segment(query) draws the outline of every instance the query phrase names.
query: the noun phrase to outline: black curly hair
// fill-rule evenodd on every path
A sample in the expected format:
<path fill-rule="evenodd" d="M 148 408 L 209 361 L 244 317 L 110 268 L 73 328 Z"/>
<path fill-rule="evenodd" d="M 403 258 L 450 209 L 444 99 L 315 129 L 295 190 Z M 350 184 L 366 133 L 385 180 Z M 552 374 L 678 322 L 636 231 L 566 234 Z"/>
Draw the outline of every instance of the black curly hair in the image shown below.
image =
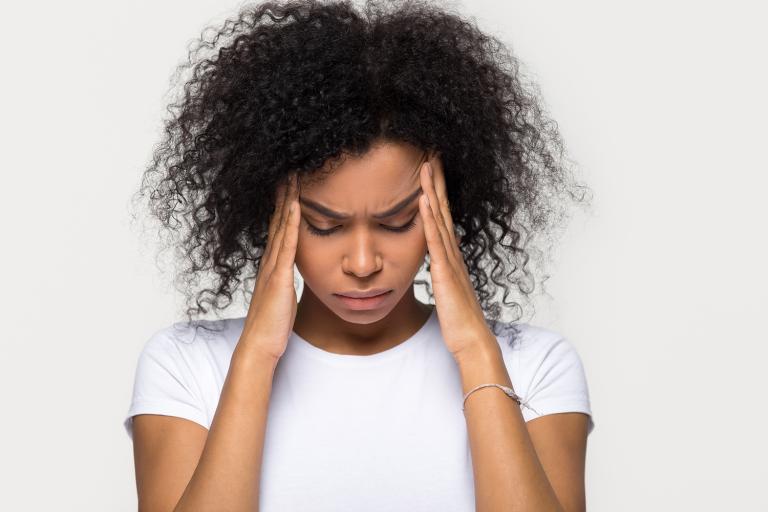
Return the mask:
<path fill-rule="evenodd" d="M 456 235 L 483 310 L 495 326 L 507 305 L 521 313 L 520 304 L 508 301 L 510 285 L 514 285 L 525 299 L 533 292 L 535 279 L 528 265 L 531 254 L 545 255 L 530 243 L 541 233 L 550 238 L 563 219 L 567 201 L 587 205 L 589 188 L 573 180 L 556 122 L 546 116 L 537 85 L 523 78 L 518 61 L 502 43 L 455 13 L 423 1 L 369 1 L 358 9 L 351 1 L 292 0 L 246 6 L 217 29 L 207 28 L 189 48 L 188 59 L 177 68 L 174 83 L 185 83 L 169 106 L 162 137 L 144 174 L 137 197 L 149 197 L 149 210 L 160 222 L 168 245 L 176 248 L 185 266 L 175 281 L 187 297 L 186 314 L 191 323 L 194 316 L 228 307 L 238 286 L 248 300 L 267 239 L 276 186 L 295 170 L 305 177 L 317 177 L 321 168 L 331 169 L 347 155 L 361 156 L 377 142 L 403 142 L 441 154 Z M 194 291 L 202 274 L 213 270 L 213 286 Z M 429 281 L 415 280 L 416 285 L 425 285 L 431 300 L 433 296 Z M 495 295 L 503 287 L 501 305 Z"/>

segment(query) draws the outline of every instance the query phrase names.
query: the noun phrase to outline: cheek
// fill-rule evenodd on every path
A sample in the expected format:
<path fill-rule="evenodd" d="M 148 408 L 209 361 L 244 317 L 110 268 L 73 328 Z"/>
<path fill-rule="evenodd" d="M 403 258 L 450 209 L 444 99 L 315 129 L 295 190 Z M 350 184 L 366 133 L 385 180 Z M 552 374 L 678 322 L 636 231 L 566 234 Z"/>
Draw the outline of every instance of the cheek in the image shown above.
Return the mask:
<path fill-rule="evenodd" d="M 418 241 L 414 243 L 413 251 L 409 263 L 414 276 L 418 273 L 419 269 L 425 264 L 426 258 L 429 252 L 428 249 L 428 244 L 423 230 L 419 233 Z"/>
<path fill-rule="evenodd" d="M 308 272 L 312 272 L 313 267 L 317 267 L 317 264 L 313 265 L 307 263 L 318 262 L 317 258 L 310 258 L 309 254 L 317 254 L 317 247 L 313 247 L 311 239 L 306 235 L 300 232 L 298 238 L 296 251 L 294 259 L 295 263 L 302 275 L 304 275 Z"/>
<path fill-rule="evenodd" d="M 310 264 L 315 267 L 323 267 L 333 259 L 333 244 L 329 243 L 330 237 L 326 238 L 317 236 L 310 234 L 304 226 L 300 225 L 299 229 L 295 259 L 297 265 L 302 264 Z"/>
<path fill-rule="evenodd" d="M 419 267 L 425 258 L 427 251 L 427 242 L 421 226 L 417 225 L 410 231 L 405 234 L 398 236 L 387 253 L 387 258 L 398 268 L 404 270 L 414 267 Z"/>
<path fill-rule="evenodd" d="M 410 252 L 420 258 L 423 258 L 427 251 L 428 244 L 427 243 L 422 220 L 418 215 L 416 219 L 416 224 L 412 230 L 407 235 L 409 239 L 407 243 L 410 247 Z"/>
<path fill-rule="evenodd" d="M 300 226 L 300 230 L 298 236 L 296 252 L 294 259 L 297 268 L 303 279 L 318 286 L 322 283 L 328 281 L 338 271 L 339 259 L 332 246 L 326 239 L 309 234 L 304 226 Z"/>

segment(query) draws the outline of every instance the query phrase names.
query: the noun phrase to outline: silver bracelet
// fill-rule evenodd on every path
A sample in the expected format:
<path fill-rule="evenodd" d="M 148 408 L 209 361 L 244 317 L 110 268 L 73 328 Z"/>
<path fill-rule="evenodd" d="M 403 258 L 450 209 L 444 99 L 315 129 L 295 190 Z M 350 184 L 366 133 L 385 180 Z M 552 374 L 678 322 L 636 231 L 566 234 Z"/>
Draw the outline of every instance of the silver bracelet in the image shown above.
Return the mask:
<path fill-rule="evenodd" d="M 539 414 L 535 409 L 531 408 L 526 401 L 524 401 L 516 394 L 512 388 L 498 384 L 490 383 L 488 384 L 483 384 L 476 387 L 471 390 L 464 395 L 462 411 L 466 410 L 464 406 L 469 395 L 475 391 L 485 387 L 496 387 L 502 390 L 507 395 L 514 400 L 520 405 L 525 407 L 533 411 L 537 414 Z"/>

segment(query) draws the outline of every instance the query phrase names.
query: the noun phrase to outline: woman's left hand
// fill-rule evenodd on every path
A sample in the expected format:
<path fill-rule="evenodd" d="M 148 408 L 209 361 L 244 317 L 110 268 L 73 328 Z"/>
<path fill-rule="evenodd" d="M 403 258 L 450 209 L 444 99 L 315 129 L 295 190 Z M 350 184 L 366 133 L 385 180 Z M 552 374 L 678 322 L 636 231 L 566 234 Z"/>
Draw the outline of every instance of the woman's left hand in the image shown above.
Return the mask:
<path fill-rule="evenodd" d="M 420 178 L 422 190 L 426 192 L 419 199 L 419 211 L 424 226 L 431 266 L 430 271 L 438 318 L 445 343 L 448 349 L 457 361 L 461 355 L 490 343 L 496 344 L 495 337 L 486 323 L 483 311 L 479 303 L 461 252 L 456 241 L 446 190 L 446 186 L 442 164 L 434 154 L 420 169 Z"/>

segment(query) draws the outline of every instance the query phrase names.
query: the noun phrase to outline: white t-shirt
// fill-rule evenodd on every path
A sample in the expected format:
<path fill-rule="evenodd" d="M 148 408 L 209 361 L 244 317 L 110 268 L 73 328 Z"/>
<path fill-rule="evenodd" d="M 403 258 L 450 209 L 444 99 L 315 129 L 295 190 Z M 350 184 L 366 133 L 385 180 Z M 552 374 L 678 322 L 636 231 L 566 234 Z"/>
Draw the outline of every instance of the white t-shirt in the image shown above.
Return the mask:
<path fill-rule="evenodd" d="M 430 318 L 411 338 L 388 350 L 368 356 L 336 354 L 317 348 L 293 332 L 274 373 L 263 453 L 259 508 L 262 512 L 313 511 L 419 511 L 469 512 L 475 510 L 473 471 L 466 422 L 462 409 L 463 391 L 457 364 L 443 342 L 435 308 Z M 132 439 L 132 415 L 147 413 L 183 417 L 210 429 L 232 354 L 245 323 L 243 318 L 198 321 L 223 331 L 212 333 L 181 321 L 155 332 L 146 343 L 138 359 L 131 403 L 123 426 Z M 496 335 L 515 391 L 540 415 L 577 411 L 590 415 L 589 432 L 594 428 L 585 373 L 580 357 L 572 344 L 556 332 L 520 322 L 521 336 L 510 333 Z M 521 408 L 525 422 L 539 416 L 528 408 Z M 498 327 L 512 324 L 489 324 L 495 334 Z"/>

